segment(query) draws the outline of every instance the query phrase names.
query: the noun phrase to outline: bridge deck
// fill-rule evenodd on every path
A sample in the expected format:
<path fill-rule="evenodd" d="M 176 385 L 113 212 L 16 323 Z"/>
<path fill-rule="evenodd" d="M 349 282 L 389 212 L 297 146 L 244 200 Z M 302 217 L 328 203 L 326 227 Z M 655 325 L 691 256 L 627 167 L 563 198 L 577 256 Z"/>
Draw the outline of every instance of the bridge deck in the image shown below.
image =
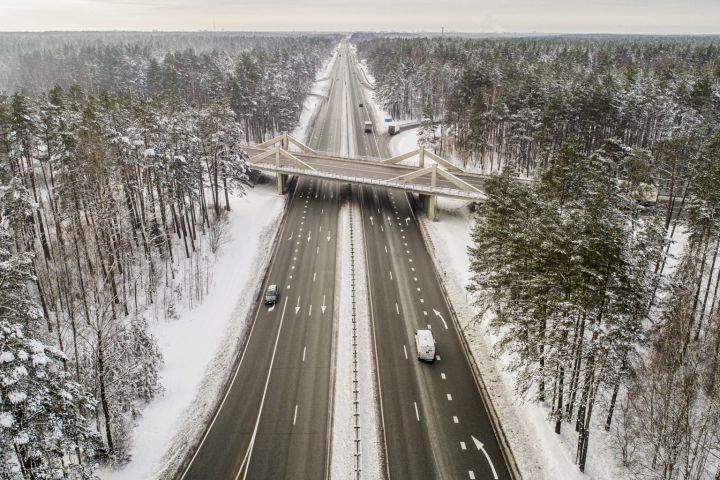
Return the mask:
<path fill-rule="evenodd" d="M 306 164 L 310 169 L 300 165 L 287 158 L 281 157 L 278 162 L 275 155 L 271 155 L 255 163 L 251 163 L 251 168 L 263 171 L 270 171 L 294 175 L 315 177 L 356 184 L 376 185 L 424 194 L 437 195 L 461 199 L 479 201 L 484 200 L 484 194 L 479 191 L 470 191 L 460 188 L 447 179 L 437 174 L 435 187 L 430 174 L 403 181 L 399 177 L 418 171 L 420 167 L 400 164 L 386 164 L 376 160 L 334 156 L 330 155 L 289 152 L 294 156 Z M 482 189 L 487 176 L 462 172 L 453 172 L 454 176 L 478 190 Z M 265 148 L 250 146 L 244 148 L 250 156 L 268 152 Z"/>

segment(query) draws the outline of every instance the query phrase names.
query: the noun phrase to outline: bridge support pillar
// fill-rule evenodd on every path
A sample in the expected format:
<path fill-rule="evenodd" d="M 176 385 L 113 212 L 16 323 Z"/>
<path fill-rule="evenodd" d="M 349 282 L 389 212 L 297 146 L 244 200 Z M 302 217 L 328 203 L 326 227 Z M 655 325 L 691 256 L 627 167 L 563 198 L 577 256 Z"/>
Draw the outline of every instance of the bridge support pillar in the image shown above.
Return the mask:
<path fill-rule="evenodd" d="M 277 192 L 279 195 L 283 195 L 285 193 L 285 189 L 288 177 L 288 175 L 279 172 L 275 175 L 277 175 Z"/>
<path fill-rule="evenodd" d="M 426 212 L 429 220 L 434 222 L 436 219 L 436 205 L 437 197 L 436 195 L 420 194 L 420 198 L 422 202 L 423 208 Z"/>

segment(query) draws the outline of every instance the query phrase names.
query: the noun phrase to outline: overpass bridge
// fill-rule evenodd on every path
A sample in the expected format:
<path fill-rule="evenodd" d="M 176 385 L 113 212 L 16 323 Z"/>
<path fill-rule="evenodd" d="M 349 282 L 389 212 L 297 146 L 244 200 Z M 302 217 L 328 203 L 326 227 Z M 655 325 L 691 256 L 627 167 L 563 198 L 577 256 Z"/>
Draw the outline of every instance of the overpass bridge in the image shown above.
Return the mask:
<path fill-rule="evenodd" d="M 286 133 L 260 144 L 242 147 L 249 157 L 247 161 L 249 168 L 260 171 L 276 172 L 278 180 L 278 194 L 284 193 L 286 182 L 290 175 L 304 176 L 347 183 L 385 187 L 419 194 L 427 207 L 429 219 L 434 220 L 437 195 L 470 201 L 481 201 L 485 198 L 482 191 L 483 183 L 489 176 L 464 172 L 458 167 L 439 156 L 422 148 L 386 159 L 375 159 L 344 157 L 316 151 Z M 418 166 L 399 164 L 402 160 L 418 157 Z M 426 160 L 432 160 L 430 164 L 426 167 Z M 291 146 L 296 148 L 290 151 Z"/>

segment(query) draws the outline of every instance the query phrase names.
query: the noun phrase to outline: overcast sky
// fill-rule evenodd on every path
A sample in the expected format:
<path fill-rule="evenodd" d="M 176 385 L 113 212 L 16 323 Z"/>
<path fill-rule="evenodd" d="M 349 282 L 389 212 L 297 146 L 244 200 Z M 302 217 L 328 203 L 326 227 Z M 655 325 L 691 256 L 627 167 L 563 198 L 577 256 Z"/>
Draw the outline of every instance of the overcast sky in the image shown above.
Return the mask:
<path fill-rule="evenodd" d="M 182 30 L 305 31 L 320 30 L 345 31 L 368 30 L 417 31 L 438 31 L 444 26 L 447 31 L 480 32 L 583 32 L 692 33 L 720 33 L 720 0 L 307 0 L 0 0 L 0 31 L 85 30 Z"/>

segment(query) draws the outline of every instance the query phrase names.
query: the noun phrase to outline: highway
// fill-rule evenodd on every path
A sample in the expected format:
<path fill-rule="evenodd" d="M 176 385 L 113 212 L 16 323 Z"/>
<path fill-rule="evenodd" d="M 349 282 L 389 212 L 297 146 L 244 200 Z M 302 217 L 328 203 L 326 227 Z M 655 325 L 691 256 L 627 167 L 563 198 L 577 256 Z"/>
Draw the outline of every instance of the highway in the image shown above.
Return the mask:
<path fill-rule="evenodd" d="M 272 283 L 279 284 L 280 298 L 276 306 L 257 305 L 253 322 L 231 384 L 201 442 L 180 477 L 184 479 L 325 479 L 329 475 L 333 374 L 333 359 L 337 229 L 341 189 L 348 190 L 343 184 L 302 177 L 290 188 L 288 214 L 280 232 L 263 288 Z M 475 478 L 479 479 L 510 478 L 440 287 L 416 219 L 404 192 L 357 186 L 351 188 L 351 198 L 361 209 L 367 256 L 369 299 L 376 354 L 385 449 L 384 456 L 386 476 L 393 479 Z M 333 151 L 343 155 L 388 156 L 387 135 L 365 134 L 361 123 L 370 118 L 358 79 L 358 69 L 344 43 L 330 74 L 330 89 L 309 136 L 308 145 L 320 151 Z M 416 328 L 431 328 L 438 342 L 439 356 L 434 364 L 419 363 L 415 357 L 413 334 Z"/>
<path fill-rule="evenodd" d="M 510 476 L 470 367 L 464 353 L 447 304 L 436 276 L 416 218 L 405 193 L 369 187 L 358 187 L 366 245 L 371 314 L 375 341 L 385 444 L 386 473 L 390 479 L 430 479 L 447 478 L 506 479 Z M 359 155 L 389 157 L 386 135 L 370 135 L 362 133 L 361 126 L 368 114 L 360 107 L 357 112 L 356 139 Z M 432 330 L 438 346 L 437 360 L 432 364 L 418 362 L 414 348 L 414 331 L 423 328 Z M 354 98 L 354 104 L 366 103 L 360 86 L 354 81 L 350 91 Z M 355 80 L 359 75 L 357 67 L 353 67 Z"/>
<path fill-rule="evenodd" d="M 279 285 L 280 297 L 276 306 L 257 305 L 252 326 L 230 387 L 215 417 L 181 477 L 185 479 L 322 479 L 328 477 L 332 373 L 333 318 L 335 295 L 336 248 L 340 184 L 301 178 L 289 195 L 288 216 L 282 227 L 263 290 L 272 283 Z M 315 125 L 309 136 L 309 146 L 324 150 L 347 151 L 347 134 L 343 128 L 346 64 L 336 61 L 331 70 L 328 98 L 321 106 Z"/>

